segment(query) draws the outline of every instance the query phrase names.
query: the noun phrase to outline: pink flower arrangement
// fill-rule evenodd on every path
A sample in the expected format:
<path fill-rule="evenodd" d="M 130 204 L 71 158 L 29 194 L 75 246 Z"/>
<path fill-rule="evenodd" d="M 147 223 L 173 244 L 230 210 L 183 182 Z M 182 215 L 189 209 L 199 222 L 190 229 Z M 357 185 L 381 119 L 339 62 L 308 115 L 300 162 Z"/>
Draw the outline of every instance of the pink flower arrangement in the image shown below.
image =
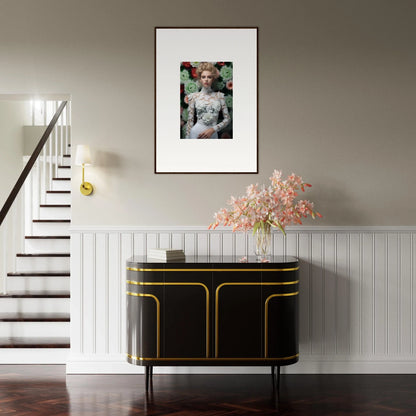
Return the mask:
<path fill-rule="evenodd" d="M 209 227 L 209 229 L 214 229 L 219 225 L 232 226 L 234 231 L 244 231 L 253 230 L 254 234 L 259 228 L 264 232 L 271 229 L 269 227 L 277 227 L 284 235 L 286 226 L 294 224 L 302 224 L 302 219 L 310 216 L 315 219 L 317 217 L 322 217 L 318 212 L 314 211 L 314 207 L 313 203 L 307 200 L 301 200 L 295 201 L 299 191 L 304 192 L 306 187 L 311 187 L 310 184 L 303 182 L 302 178 L 292 173 L 286 180 L 282 180 L 282 175 L 281 171 L 275 170 L 270 178 L 272 185 L 259 187 L 258 184 L 254 185 L 249 185 L 246 189 L 246 194 L 238 198 L 231 197 L 231 200 L 228 202 L 229 208 L 223 208 L 214 215 L 215 221 Z"/>

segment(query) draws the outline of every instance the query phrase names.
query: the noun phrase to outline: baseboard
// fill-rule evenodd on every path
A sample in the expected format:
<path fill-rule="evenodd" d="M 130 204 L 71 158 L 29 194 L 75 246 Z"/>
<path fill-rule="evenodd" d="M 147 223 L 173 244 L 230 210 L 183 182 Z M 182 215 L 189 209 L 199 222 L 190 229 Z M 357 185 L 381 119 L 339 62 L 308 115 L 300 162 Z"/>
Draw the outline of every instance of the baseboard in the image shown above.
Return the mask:
<path fill-rule="evenodd" d="M 2 348 L 0 354 L 0 364 L 66 364 L 69 354 L 70 349 L 60 348 L 20 348 Z"/>
<path fill-rule="evenodd" d="M 370 360 L 350 359 L 347 357 L 341 359 L 333 357 L 303 357 L 299 362 L 293 365 L 282 368 L 282 374 L 416 374 L 416 360 L 412 357 L 393 360 Z M 144 368 L 140 366 L 135 366 L 126 362 L 123 356 L 117 354 L 113 355 L 84 355 L 70 356 L 66 364 L 66 370 L 67 374 L 144 374 Z M 219 367 L 215 366 L 211 367 L 194 367 L 180 366 L 178 367 L 154 367 L 154 374 L 270 374 L 270 367 L 239 367 L 241 366 Z"/>

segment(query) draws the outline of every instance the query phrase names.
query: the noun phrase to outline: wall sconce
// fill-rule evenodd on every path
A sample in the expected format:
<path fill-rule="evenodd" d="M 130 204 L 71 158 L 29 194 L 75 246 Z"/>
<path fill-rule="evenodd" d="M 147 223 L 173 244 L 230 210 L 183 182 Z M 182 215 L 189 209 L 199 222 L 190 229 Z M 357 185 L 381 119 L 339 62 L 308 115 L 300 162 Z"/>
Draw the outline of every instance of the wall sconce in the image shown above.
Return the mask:
<path fill-rule="evenodd" d="M 92 164 L 91 159 L 89 146 L 85 145 L 77 145 L 76 154 L 75 164 L 78 166 L 82 166 L 82 182 L 80 186 L 80 192 L 86 196 L 90 195 L 93 191 L 93 187 L 91 183 L 85 182 L 84 177 L 84 167 Z"/>

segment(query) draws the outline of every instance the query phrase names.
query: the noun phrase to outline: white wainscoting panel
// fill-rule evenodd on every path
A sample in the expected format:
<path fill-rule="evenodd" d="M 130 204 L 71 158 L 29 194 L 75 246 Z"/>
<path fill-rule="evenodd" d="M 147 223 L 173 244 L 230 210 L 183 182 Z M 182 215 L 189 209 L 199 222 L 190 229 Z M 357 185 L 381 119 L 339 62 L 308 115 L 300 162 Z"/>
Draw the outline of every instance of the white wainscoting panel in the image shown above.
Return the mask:
<path fill-rule="evenodd" d="M 416 281 L 416 227 L 292 227 L 285 238 L 280 232 L 273 235 L 273 253 L 297 256 L 300 260 L 300 362 L 283 369 L 288 373 L 416 373 Z M 187 255 L 246 255 L 252 253 L 251 234 L 233 233 L 227 229 L 208 231 L 202 227 L 73 227 L 71 238 L 71 352 L 67 365 L 67 373 L 142 373 L 142 368 L 125 363 L 126 331 L 125 262 L 132 254 L 146 254 L 148 248 L 161 247 L 182 248 Z M 177 367 L 160 367 L 154 372 L 265 373 L 270 369 L 259 367 Z"/>

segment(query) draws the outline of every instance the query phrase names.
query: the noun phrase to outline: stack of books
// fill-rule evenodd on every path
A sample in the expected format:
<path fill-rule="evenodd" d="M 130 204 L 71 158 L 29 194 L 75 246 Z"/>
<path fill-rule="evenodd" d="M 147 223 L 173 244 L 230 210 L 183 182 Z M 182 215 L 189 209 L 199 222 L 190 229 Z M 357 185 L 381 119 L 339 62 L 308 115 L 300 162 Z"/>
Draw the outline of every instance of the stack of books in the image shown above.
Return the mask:
<path fill-rule="evenodd" d="M 180 261 L 185 260 L 185 255 L 183 250 L 171 249 L 165 249 L 162 248 L 158 249 L 149 249 L 147 255 L 147 257 L 153 259 L 163 261 Z"/>

